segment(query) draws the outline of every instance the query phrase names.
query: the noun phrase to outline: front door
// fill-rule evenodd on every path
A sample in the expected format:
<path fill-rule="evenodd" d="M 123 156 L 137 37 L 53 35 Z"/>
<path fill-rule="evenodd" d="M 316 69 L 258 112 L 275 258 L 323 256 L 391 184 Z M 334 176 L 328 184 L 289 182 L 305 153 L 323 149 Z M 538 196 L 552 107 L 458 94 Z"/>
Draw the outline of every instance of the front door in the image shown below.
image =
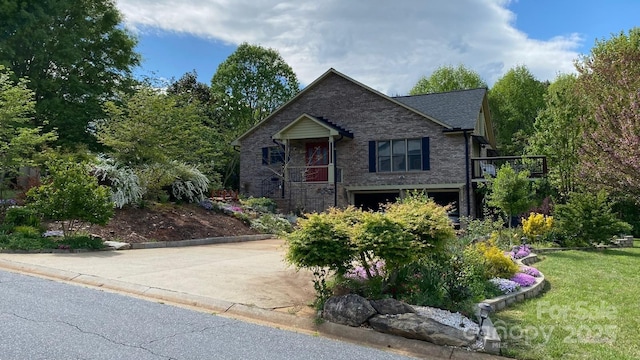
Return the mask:
<path fill-rule="evenodd" d="M 324 182 L 328 181 L 329 148 L 329 142 L 311 142 L 306 144 L 306 154 L 305 159 L 307 168 L 305 175 L 305 180 L 308 182 Z"/>

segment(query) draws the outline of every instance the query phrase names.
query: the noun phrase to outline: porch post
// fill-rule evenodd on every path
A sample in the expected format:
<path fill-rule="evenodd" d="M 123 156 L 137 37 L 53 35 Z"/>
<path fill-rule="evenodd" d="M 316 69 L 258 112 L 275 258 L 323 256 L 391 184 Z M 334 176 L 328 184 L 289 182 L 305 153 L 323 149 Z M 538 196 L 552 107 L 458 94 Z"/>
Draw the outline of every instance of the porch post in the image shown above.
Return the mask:
<path fill-rule="evenodd" d="M 335 182 L 335 170 L 333 165 L 335 160 L 334 157 L 334 140 L 333 136 L 329 136 L 329 148 L 328 155 L 329 159 L 328 170 L 328 176 L 327 181 L 331 183 L 331 182 Z"/>

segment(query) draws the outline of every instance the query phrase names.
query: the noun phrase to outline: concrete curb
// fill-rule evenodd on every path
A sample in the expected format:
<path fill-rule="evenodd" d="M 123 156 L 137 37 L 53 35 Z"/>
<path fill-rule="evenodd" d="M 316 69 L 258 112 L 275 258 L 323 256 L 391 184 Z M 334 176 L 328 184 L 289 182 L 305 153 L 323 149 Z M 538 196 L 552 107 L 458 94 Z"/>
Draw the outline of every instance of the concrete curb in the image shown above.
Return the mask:
<path fill-rule="evenodd" d="M 269 234 L 259 234 L 255 235 L 248 235 L 236 236 L 218 237 L 172 241 L 145 242 L 143 243 L 131 243 L 131 249 L 146 249 L 157 248 L 174 247 L 193 246 L 241 242 L 263 240 L 274 238 L 275 235 Z"/>
<path fill-rule="evenodd" d="M 303 317 L 277 311 L 190 294 L 136 284 L 68 271 L 0 259 L 0 268 L 10 271 L 22 273 L 110 290 L 133 295 L 155 301 L 165 301 L 211 311 L 234 318 L 246 319 L 264 323 L 268 325 L 309 333 L 315 333 L 338 340 L 351 342 L 366 346 L 387 350 L 391 349 L 402 354 L 419 358 L 460 360 L 464 359 L 477 360 L 498 360 L 506 358 L 486 353 L 468 351 L 463 349 L 435 345 L 431 343 L 382 333 L 366 328 L 358 328 L 327 322 L 316 323 L 315 319 L 311 317 Z"/>

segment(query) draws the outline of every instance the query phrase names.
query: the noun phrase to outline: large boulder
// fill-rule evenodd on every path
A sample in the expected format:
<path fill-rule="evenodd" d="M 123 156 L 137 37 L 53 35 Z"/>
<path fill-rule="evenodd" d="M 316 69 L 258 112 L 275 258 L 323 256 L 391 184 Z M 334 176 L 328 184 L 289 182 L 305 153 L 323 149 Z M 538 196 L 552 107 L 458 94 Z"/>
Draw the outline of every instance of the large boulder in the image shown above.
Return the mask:
<path fill-rule="evenodd" d="M 323 318 L 331 322 L 357 327 L 366 322 L 369 318 L 377 313 L 368 300 L 356 294 L 347 294 L 347 295 L 331 297 L 325 303 L 323 311 Z"/>
<path fill-rule="evenodd" d="M 370 302 L 373 307 L 379 314 L 384 315 L 392 315 L 408 313 L 416 313 L 416 310 L 411 306 L 401 301 L 391 298 L 386 298 L 388 299 L 372 300 Z"/>
<path fill-rule="evenodd" d="M 463 346 L 470 346 L 475 340 L 475 334 L 467 332 L 463 330 L 440 323 L 428 317 L 413 313 L 406 313 L 397 315 L 375 315 L 368 320 L 370 326 L 377 331 L 414 339 L 428 341 L 438 345 Z"/>

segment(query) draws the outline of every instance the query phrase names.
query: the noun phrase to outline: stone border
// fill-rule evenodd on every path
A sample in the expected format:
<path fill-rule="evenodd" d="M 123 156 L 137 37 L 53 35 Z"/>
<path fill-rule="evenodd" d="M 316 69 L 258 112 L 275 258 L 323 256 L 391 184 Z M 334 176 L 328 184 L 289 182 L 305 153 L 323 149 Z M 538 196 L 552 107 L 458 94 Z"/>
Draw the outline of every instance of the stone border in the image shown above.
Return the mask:
<path fill-rule="evenodd" d="M 521 287 L 518 291 L 482 301 L 492 306 L 494 311 L 498 311 L 503 309 L 516 302 L 519 302 L 536 297 L 544 289 L 545 277 L 541 272 L 541 276 L 536 278 L 536 283 L 525 288 Z M 484 321 L 482 329 L 484 335 L 483 342 L 483 346 L 486 352 L 499 355 L 501 346 L 501 339 L 491 320 L 488 318 Z M 539 261 L 537 254 L 533 253 L 521 259 L 515 259 L 516 264 L 521 265 L 529 265 Z M 476 315 L 479 321 L 479 313 Z"/>
<path fill-rule="evenodd" d="M 131 243 L 131 249 L 145 249 L 158 248 L 175 247 L 192 246 L 239 242 L 263 240 L 274 238 L 275 236 L 271 234 L 259 234 L 255 235 L 230 236 L 222 237 L 218 237 L 172 241 L 145 242 L 143 243 Z"/>

